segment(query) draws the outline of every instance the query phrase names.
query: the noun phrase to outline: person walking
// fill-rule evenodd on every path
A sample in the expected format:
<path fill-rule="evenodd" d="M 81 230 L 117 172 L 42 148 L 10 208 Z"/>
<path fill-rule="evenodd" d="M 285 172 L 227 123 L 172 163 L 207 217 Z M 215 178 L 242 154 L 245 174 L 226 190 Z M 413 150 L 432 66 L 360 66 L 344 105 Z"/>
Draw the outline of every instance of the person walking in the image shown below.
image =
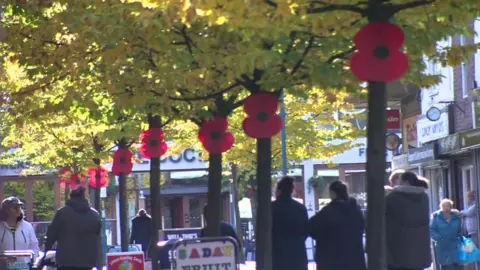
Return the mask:
<path fill-rule="evenodd" d="M 429 200 L 425 190 L 427 183 L 423 183 L 414 172 L 406 172 L 402 173 L 396 186 L 385 196 L 386 252 L 388 270 L 418 270 L 430 267 L 432 262 L 430 244 L 430 229 Z"/>
<path fill-rule="evenodd" d="M 277 183 L 276 192 L 276 200 L 272 202 L 272 270 L 306 270 L 308 266 L 308 262 L 305 243 L 308 236 L 308 216 L 306 207 L 292 198 L 292 194 L 294 189 L 294 178 L 289 176 L 285 176 Z"/>
<path fill-rule="evenodd" d="M 464 268 L 459 264 L 457 251 L 457 247 L 461 240 L 461 221 L 459 211 L 453 209 L 453 202 L 448 199 L 443 199 L 440 204 L 440 210 L 434 213 L 430 226 L 430 231 L 431 237 L 434 242 L 435 258 L 437 264 L 440 265 L 440 270 L 460 270 Z"/>
<path fill-rule="evenodd" d="M 476 207 L 476 191 L 469 191 L 467 194 L 468 201 L 468 205 L 465 209 L 460 212 L 460 216 L 463 220 L 463 224 L 466 235 L 466 237 L 471 238 L 477 247 L 479 246 L 478 235 L 478 224 L 476 214 L 477 216 Z M 475 270 L 475 264 L 465 265 L 465 270 Z"/>
<path fill-rule="evenodd" d="M 29 250 L 33 252 L 35 258 L 39 252 L 39 244 L 32 224 L 24 220 L 24 216 L 22 208 L 23 203 L 16 197 L 10 197 L 3 200 L 1 204 L 0 217 L 0 252 L 19 250 Z"/>
<path fill-rule="evenodd" d="M 142 250 L 147 257 L 150 246 L 151 230 L 151 218 L 144 209 L 139 209 L 137 216 L 132 219 L 132 227 L 131 231 L 130 244 L 139 244 L 142 246 Z"/>
<path fill-rule="evenodd" d="M 311 237 L 316 241 L 315 258 L 318 270 L 366 270 L 366 265 L 363 244 L 364 222 L 362 211 L 354 199 L 349 198 L 346 185 L 338 180 L 329 185 L 329 191 L 331 202 L 309 220 L 309 232 Z"/>
<path fill-rule="evenodd" d="M 45 251 L 51 250 L 54 244 L 57 243 L 56 252 L 56 261 L 59 270 L 90 270 L 97 265 L 100 245 L 101 222 L 99 214 L 95 209 L 91 208 L 89 203 L 85 196 L 85 187 L 80 187 L 70 192 L 70 198 L 64 207 L 60 208 L 56 213 L 52 221 L 47 230 L 45 242 Z"/>

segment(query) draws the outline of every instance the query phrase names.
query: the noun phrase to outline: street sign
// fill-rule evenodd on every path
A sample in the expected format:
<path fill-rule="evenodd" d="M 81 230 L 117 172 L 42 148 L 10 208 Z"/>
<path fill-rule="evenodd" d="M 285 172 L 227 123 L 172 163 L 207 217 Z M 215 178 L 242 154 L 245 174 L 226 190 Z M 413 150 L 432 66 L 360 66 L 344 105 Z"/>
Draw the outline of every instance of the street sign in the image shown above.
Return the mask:
<path fill-rule="evenodd" d="M 180 241 L 176 243 L 173 249 L 172 270 L 193 270 L 208 269 L 235 270 L 239 267 L 237 265 L 239 261 L 237 256 L 239 251 L 237 242 L 232 237 L 216 237 L 212 238 L 200 238 Z"/>
<path fill-rule="evenodd" d="M 144 253 L 140 251 L 141 252 L 125 252 L 111 253 L 107 254 L 107 270 L 144 270 L 145 268 Z"/>

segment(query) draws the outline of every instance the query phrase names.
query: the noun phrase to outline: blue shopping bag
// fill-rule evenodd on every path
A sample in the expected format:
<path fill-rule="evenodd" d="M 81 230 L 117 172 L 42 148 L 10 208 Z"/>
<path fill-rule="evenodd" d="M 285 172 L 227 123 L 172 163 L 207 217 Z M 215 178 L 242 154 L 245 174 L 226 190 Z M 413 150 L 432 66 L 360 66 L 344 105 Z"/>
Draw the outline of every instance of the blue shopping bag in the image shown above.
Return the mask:
<path fill-rule="evenodd" d="M 457 251 L 459 263 L 462 264 L 468 264 L 475 263 L 479 261 L 480 261 L 480 252 L 478 248 L 472 240 L 473 239 L 462 237 L 462 240 L 458 245 Z"/>

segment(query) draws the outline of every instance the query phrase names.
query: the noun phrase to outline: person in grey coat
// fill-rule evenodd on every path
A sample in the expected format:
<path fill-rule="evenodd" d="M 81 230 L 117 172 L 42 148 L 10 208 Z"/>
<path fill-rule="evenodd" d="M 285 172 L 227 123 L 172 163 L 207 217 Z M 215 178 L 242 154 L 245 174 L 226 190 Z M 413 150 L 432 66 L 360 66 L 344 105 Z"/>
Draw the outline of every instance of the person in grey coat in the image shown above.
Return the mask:
<path fill-rule="evenodd" d="M 57 243 L 56 254 L 56 263 L 59 267 L 59 270 L 75 269 L 80 270 L 90 270 L 97 265 L 99 250 L 101 227 L 101 221 L 98 212 L 91 207 L 88 201 L 85 197 L 85 188 L 80 187 L 75 190 L 71 191 L 70 198 L 65 207 L 58 209 L 51 224 L 49 226 L 46 234 L 45 251 L 51 250 L 54 244 Z"/>
<path fill-rule="evenodd" d="M 425 186 L 427 183 L 417 177 L 415 173 L 406 171 L 401 175 L 399 183 L 386 196 L 386 213 L 385 218 L 386 226 L 387 264 L 389 270 L 417 270 L 430 267 L 432 262 L 430 246 L 430 232 L 429 201 L 428 196 L 425 191 Z"/>

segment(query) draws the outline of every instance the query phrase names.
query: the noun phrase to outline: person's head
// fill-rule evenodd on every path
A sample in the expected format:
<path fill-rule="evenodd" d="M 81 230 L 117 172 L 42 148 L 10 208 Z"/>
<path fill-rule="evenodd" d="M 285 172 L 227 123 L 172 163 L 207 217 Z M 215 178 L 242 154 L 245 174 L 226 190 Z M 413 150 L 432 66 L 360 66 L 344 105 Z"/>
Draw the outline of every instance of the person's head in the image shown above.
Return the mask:
<path fill-rule="evenodd" d="M 399 185 L 401 175 L 406 171 L 403 170 L 394 170 L 391 174 L 389 178 L 389 182 L 392 187 Z"/>
<path fill-rule="evenodd" d="M 276 195 L 277 197 L 282 196 L 291 196 L 293 192 L 294 188 L 294 183 L 295 179 L 293 177 L 289 176 L 283 176 L 278 182 L 276 188 Z"/>
<path fill-rule="evenodd" d="M 414 186 L 421 187 L 425 189 L 428 189 L 429 185 L 429 180 L 424 177 L 420 176 L 418 176 L 418 180 L 415 182 Z"/>
<path fill-rule="evenodd" d="M 339 181 L 335 181 L 329 185 L 329 193 L 331 200 L 348 200 L 348 194 L 347 187 L 343 182 Z"/>
<path fill-rule="evenodd" d="M 471 190 L 473 191 L 470 191 L 467 193 L 468 203 L 471 204 L 475 202 L 476 200 L 476 194 L 475 190 Z"/>
<path fill-rule="evenodd" d="M 440 203 L 440 208 L 442 212 L 446 213 L 450 213 L 453 207 L 453 201 L 449 199 L 443 199 Z"/>
<path fill-rule="evenodd" d="M 143 217 L 147 216 L 147 213 L 145 209 L 141 209 L 139 210 L 137 215 L 141 217 Z"/>
<path fill-rule="evenodd" d="M 70 198 L 72 199 L 81 198 L 85 198 L 85 194 L 86 190 L 84 187 L 79 187 L 75 189 L 70 192 Z"/>
<path fill-rule="evenodd" d="M 23 212 L 22 208 L 23 202 L 22 202 L 16 197 L 8 197 L 2 201 L 1 206 L 0 216 L 0 220 L 5 221 L 6 221 L 10 219 L 19 219 L 23 216 Z"/>

